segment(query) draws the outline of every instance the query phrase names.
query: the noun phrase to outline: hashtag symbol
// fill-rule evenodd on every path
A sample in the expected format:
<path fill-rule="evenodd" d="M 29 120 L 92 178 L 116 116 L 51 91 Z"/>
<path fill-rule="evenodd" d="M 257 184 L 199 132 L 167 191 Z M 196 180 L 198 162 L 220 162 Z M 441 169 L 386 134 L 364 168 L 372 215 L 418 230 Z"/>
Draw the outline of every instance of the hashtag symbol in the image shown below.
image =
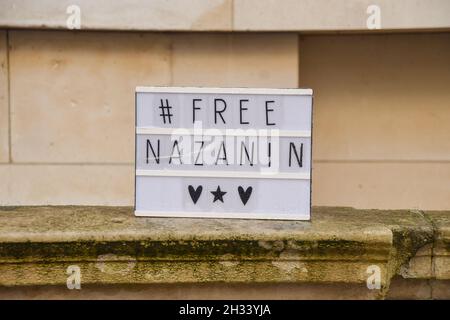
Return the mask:
<path fill-rule="evenodd" d="M 171 107 L 172 108 L 169 104 L 168 99 L 165 99 L 165 101 L 166 105 L 165 106 L 162 98 L 161 100 L 161 105 L 158 107 L 161 109 L 161 113 L 160 116 L 163 117 L 163 121 L 165 125 L 166 123 L 166 116 L 168 119 L 168 121 L 171 125 L 171 118 L 173 115 L 170 111 Z"/>

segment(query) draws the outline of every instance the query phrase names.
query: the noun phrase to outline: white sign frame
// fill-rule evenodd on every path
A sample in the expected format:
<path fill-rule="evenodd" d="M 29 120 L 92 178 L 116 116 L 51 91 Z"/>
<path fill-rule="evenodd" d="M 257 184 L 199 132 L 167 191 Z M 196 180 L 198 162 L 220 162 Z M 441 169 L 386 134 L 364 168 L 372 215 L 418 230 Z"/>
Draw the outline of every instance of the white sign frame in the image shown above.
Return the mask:
<path fill-rule="evenodd" d="M 134 211 L 136 216 L 149 217 L 169 217 L 192 218 L 216 218 L 282 220 L 311 220 L 312 195 L 312 151 L 313 141 L 312 137 L 313 127 L 313 89 L 285 89 L 263 88 L 224 88 L 202 87 L 151 87 L 137 86 L 135 93 L 135 163 L 134 186 Z M 279 173 L 273 177 L 262 176 L 257 172 L 241 172 L 239 177 L 227 171 L 183 171 L 178 173 L 175 171 L 153 170 L 150 174 L 149 170 L 139 170 L 137 167 L 138 160 L 137 155 L 137 145 L 138 135 L 143 134 L 167 134 L 167 128 L 142 128 L 138 127 L 138 101 L 137 97 L 139 93 L 153 93 L 158 94 L 162 93 L 177 94 L 206 94 L 229 95 L 290 95 L 311 96 L 310 128 L 310 132 L 303 132 L 296 130 L 284 130 L 280 131 L 280 137 L 300 137 L 304 136 L 310 138 L 309 167 L 309 175 L 305 175 L 300 173 Z M 187 211 L 160 211 L 138 210 L 136 205 L 137 201 L 137 176 L 168 177 L 208 177 L 231 178 L 249 178 L 272 179 L 309 179 L 309 212 L 305 213 L 301 213 L 297 216 L 291 213 L 272 212 L 268 213 L 254 212 L 207 212 L 201 211 L 197 212 Z"/>

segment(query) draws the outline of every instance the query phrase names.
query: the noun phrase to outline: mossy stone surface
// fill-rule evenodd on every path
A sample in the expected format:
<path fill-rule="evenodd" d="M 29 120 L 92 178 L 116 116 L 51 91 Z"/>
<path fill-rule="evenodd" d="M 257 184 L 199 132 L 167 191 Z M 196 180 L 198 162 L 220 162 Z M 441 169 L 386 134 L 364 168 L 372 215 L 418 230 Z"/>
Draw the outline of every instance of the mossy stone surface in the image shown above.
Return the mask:
<path fill-rule="evenodd" d="M 67 277 L 65 271 L 68 265 L 77 264 L 83 271 L 83 281 L 90 283 L 176 283 L 208 282 L 332 282 L 365 284 L 367 267 L 374 264 L 381 267 L 383 289 L 388 288 L 390 280 L 407 261 L 422 247 L 435 241 L 438 233 L 448 234 L 449 220 L 445 212 L 426 213 L 406 210 L 358 210 L 351 208 L 318 207 L 313 209 L 312 221 L 298 221 L 172 218 L 154 218 L 134 217 L 132 207 L 105 207 L 45 206 L 41 207 L 0 207 L 0 285 L 64 284 Z"/>

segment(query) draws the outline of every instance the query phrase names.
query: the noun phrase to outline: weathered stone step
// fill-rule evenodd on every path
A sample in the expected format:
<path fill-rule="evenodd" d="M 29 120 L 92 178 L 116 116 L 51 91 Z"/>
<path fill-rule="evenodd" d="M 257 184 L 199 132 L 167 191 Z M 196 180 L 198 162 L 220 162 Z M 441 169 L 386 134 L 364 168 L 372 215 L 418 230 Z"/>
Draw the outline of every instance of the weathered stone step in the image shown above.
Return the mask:
<path fill-rule="evenodd" d="M 360 210 L 345 208 L 320 207 L 314 208 L 311 222 L 219 219 L 153 218 L 134 217 L 132 207 L 119 207 L 48 206 L 44 207 L 0 207 L 0 285 L 12 286 L 25 285 L 49 285 L 66 284 L 67 268 L 72 265 L 79 266 L 84 284 L 127 284 L 228 282 L 233 283 L 272 283 L 277 282 L 306 283 L 359 283 L 365 286 L 373 266 L 381 271 L 381 294 L 387 290 L 392 277 L 399 273 L 406 278 L 450 279 L 450 214 L 446 212 L 421 212 L 402 210 Z"/>

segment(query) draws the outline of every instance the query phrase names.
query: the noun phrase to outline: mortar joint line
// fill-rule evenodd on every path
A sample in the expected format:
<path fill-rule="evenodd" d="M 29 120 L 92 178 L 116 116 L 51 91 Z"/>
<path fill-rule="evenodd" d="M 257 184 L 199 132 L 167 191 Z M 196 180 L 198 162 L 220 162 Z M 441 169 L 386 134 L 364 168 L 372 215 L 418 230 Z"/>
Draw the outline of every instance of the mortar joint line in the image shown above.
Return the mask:
<path fill-rule="evenodd" d="M 11 125 L 12 123 L 11 118 L 11 83 L 10 60 L 10 38 L 9 36 L 10 32 L 7 28 L 6 33 L 6 65 L 7 71 L 6 69 L 7 79 L 7 95 L 8 117 L 8 163 L 12 163 L 12 130 Z"/>

